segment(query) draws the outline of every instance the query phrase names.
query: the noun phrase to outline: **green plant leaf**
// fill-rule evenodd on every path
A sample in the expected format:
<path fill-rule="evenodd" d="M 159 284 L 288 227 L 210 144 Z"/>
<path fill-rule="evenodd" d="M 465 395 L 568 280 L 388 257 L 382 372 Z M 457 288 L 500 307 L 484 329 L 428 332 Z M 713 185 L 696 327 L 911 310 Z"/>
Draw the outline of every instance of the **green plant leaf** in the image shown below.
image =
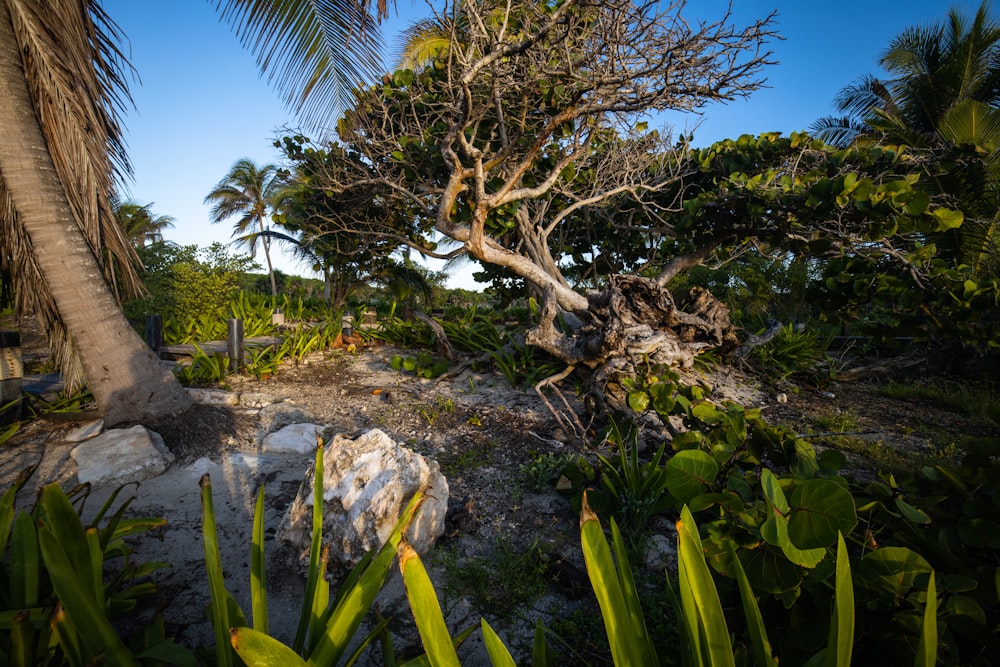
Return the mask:
<path fill-rule="evenodd" d="M 202 512 L 202 534 L 211 602 L 210 607 L 211 618 L 216 641 L 216 656 L 218 667 L 231 667 L 233 663 L 229 637 L 230 626 L 228 612 L 228 593 L 225 588 L 215 519 L 210 476 L 206 474 L 200 479 Z"/>
<path fill-rule="evenodd" d="M 678 545 L 678 574 L 681 584 L 680 591 L 684 618 L 683 622 L 688 626 L 690 635 L 695 638 L 694 645 L 705 665 L 735 667 L 735 660 L 721 603 L 711 572 L 707 566 L 698 530 L 689 509 L 685 506 L 677 523 Z M 617 663 L 622 664 L 654 664 L 650 663 Z"/>
<path fill-rule="evenodd" d="M 402 533 L 412 520 L 421 500 L 421 496 L 418 492 L 410 501 L 386 542 L 377 554 L 368 553 L 348 576 L 339 592 L 322 637 L 309 657 L 311 664 L 328 665 L 337 664 L 381 589 L 396 556 Z"/>
<path fill-rule="evenodd" d="M 854 593 L 849 560 L 845 543 L 842 535 L 838 534 L 834 606 L 833 616 L 830 627 L 830 637 L 825 655 L 825 666 L 830 667 L 850 667 L 853 647 L 855 614 L 854 605 Z"/>
<path fill-rule="evenodd" d="M 928 583 L 927 593 L 921 629 L 921 633 L 916 653 L 915 667 L 934 667 L 937 663 L 938 638 L 937 621 L 937 598 L 935 578 L 935 573 L 931 572 Z"/>
<path fill-rule="evenodd" d="M 964 215 L 961 211 L 943 208 L 939 208 L 932 211 L 937 223 L 937 227 L 935 231 L 942 232 L 960 227 L 964 220 Z"/>
<path fill-rule="evenodd" d="M 774 656 L 767 634 L 765 624 L 749 581 L 734 548 L 730 544 L 730 559 L 733 569 L 733 575 L 737 581 L 748 630 L 751 640 L 751 647 L 756 663 L 759 667 L 771 666 L 777 667 L 777 660 Z"/>
<path fill-rule="evenodd" d="M 265 539 L 264 520 L 264 488 L 262 484 L 258 491 L 254 512 L 251 551 L 251 607 L 253 623 L 255 629 L 266 635 L 269 627 L 266 582 Z"/>
<path fill-rule="evenodd" d="M 485 645 L 493 667 L 516 667 L 516 664 L 504 643 L 484 618 L 481 622 L 483 636 Z"/>
<path fill-rule="evenodd" d="M 899 497 L 895 497 L 894 501 L 897 508 L 904 517 L 910 522 L 922 525 L 931 523 L 931 519 L 927 514 L 911 505 Z"/>
<path fill-rule="evenodd" d="M 835 482 L 824 479 L 809 479 L 797 485 L 791 495 L 788 522 L 788 537 L 797 548 L 805 550 L 829 546 L 836 541 L 838 533 L 849 534 L 857 523 L 857 516 L 853 497 L 849 491 Z"/>
<path fill-rule="evenodd" d="M 35 525 L 30 514 L 21 511 L 15 520 L 11 542 L 9 569 L 9 607 L 14 610 L 21 610 L 36 606 L 38 602 L 40 563 L 41 559 Z"/>
<path fill-rule="evenodd" d="M 60 533 L 56 533 L 50 525 L 46 524 L 39 529 L 38 534 L 40 549 L 55 592 L 88 652 L 88 659 L 101 655 L 103 664 L 114 665 L 136 665 L 132 656 L 123 643 L 118 633 L 105 616 L 104 610 L 98 606 L 93 591 L 89 590 L 90 577 L 76 569 L 65 549 L 67 537 Z M 81 551 L 80 545 L 76 545 L 73 551 Z M 83 550 L 87 546 L 84 539 Z"/>
<path fill-rule="evenodd" d="M 231 629 L 230 634 L 231 646 L 248 667 L 307 667 L 308 663 L 296 654 L 293 650 L 264 632 L 245 627 L 240 627 Z"/>
<path fill-rule="evenodd" d="M 619 574 L 599 521 L 589 504 L 586 491 L 582 497 L 581 520 L 581 539 L 588 575 L 601 608 L 604 624 L 615 663 L 621 665 L 638 665 L 655 664 L 655 654 L 650 655 L 650 644 L 637 599 L 627 599 L 628 592 L 635 589 L 626 582 L 631 581 L 631 574 Z M 620 568 L 628 568 L 627 559 L 620 562 Z"/>
<path fill-rule="evenodd" d="M 677 498 L 681 503 L 686 503 L 704 492 L 717 477 L 719 470 L 718 463 L 707 453 L 700 450 L 681 450 L 669 459 L 664 466 L 667 488 L 673 497 Z"/>
<path fill-rule="evenodd" d="M 644 412 L 648 409 L 650 402 L 649 395 L 644 391 L 633 391 L 628 393 L 627 398 L 627 402 L 630 408 L 635 411 L 640 413 Z"/>
<path fill-rule="evenodd" d="M 436 592 L 416 551 L 405 542 L 400 545 L 399 556 L 399 566 L 402 573 L 408 600 L 425 650 L 432 667 L 460 667 L 460 663 L 441 611 Z"/>
<path fill-rule="evenodd" d="M 915 586 L 917 577 L 931 573 L 932 569 L 927 561 L 920 555 L 908 548 L 889 546 L 872 551 L 865 555 L 859 566 L 859 574 L 865 581 L 869 589 L 882 596 L 886 603 L 895 604 L 904 599 Z"/>

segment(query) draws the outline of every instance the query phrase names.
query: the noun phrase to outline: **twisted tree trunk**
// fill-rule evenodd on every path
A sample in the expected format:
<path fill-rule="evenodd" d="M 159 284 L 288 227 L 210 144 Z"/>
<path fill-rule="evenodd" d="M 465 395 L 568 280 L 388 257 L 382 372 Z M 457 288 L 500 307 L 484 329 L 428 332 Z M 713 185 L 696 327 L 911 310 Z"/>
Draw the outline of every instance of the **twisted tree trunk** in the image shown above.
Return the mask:
<path fill-rule="evenodd" d="M 588 295 L 589 324 L 567 331 L 557 325 L 559 308 L 550 288 L 547 293 L 539 325 L 527 332 L 526 343 L 540 347 L 573 367 L 590 369 L 588 390 L 593 408 L 622 407 L 624 398 L 617 392 L 608 393 L 608 387 L 624 376 L 635 376 L 642 365 L 690 368 L 698 354 L 706 348 L 733 349 L 738 343 L 735 329 L 729 319 L 729 310 L 706 289 L 694 288 L 681 306 L 677 305 L 669 291 L 654 280 L 634 276 L 620 275 L 612 278 L 607 289 Z"/>

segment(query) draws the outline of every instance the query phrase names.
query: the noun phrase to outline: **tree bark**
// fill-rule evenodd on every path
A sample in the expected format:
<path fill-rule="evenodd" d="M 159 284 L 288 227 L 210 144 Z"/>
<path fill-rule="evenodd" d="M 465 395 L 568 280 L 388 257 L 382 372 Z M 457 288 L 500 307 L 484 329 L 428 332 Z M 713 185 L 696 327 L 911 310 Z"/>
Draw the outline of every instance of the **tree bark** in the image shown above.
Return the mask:
<path fill-rule="evenodd" d="M 709 348 L 734 348 L 739 342 L 729 318 L 728 309 L 705 289 L 695 288 L 679 308 L 669 291 L 652 280 L 636 276 L 620 275 L 611 278 L 607 289 L 588 295 L 590 323 L 575 329 L 557 326 L 557 319 L 560 314 L 554 288 L 547 288 L 539 325 L 527 332 L 526 343 L 540 347 L 571 366 L 591 369 L 588 391 L 595 409 L 600 410 L 607 406 L 624 408 L 624 396 L 608 396 L 608 386 L 627 376 L 634 376 L 642 365 L 690 368 L 700 351 Z"/>
<path fill-rule="evenodd" d="M 113 295 L 75 219 L 67 195 L 58 176 L 33 107 L 7 4 L 0 0 L 0 174 L 11 205 L 14 224 L 23 227 L 39 269 L 81 361 L 86 381 L 108 426 L 178 413 L 190 407 L 190 399 L 172 373 L 166 369 L 130 326 Z"/>

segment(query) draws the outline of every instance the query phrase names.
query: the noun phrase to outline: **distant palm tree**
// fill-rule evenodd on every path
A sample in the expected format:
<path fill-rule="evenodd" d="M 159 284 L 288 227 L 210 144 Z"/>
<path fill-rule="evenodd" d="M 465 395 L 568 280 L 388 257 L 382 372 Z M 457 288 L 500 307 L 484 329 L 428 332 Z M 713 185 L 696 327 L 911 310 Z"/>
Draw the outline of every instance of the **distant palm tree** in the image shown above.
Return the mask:
<path fill-rule="evenodd" d="M 18 312 L 36 315 L 70 388 L 86 380 L 108 425 L 176 413 L 191 404 L 188 396 L 133 330 L 122 313 L 111 286 L 120 283 L 138 289 L 134 249 L 115 220 L 110 201 L 115 180 L 129 171 L 117 115 L 130 101 L 125 83 L 131 70 L 118 47 L 123 36 L 96 0 L 0 0 L 0 272 L 6 285 L 12 285 Z M 259 64 L 309 127 L 325 127 L 346 106 L 358 81 L 374 79 L 378 71 L 380 45 L 374 35 L 369 0 L 219 0 L 223 19 L 234 26 L 243 43 L 257 54 Z M 378 0 L 379 15 L 385 14 L 385 0 Z"/>
<path fill-rule="evenodd" d="M 272 164 L 258 166 L 251 159 L 244 158 L 237 161 L 226 175 L 205 198 L 205 202 L 214 204 L 210 213 L 212 222 L 217 223 L 235 216 L 239 216 L 234 226 L 233 236 L 253 254 L 259 241 L 264 252 L 273 296 L 277 296 L 277 287 L 270 252 L 271 238 L 266 234 L 269 220 L 277 205 L 284 186 L 284 180 L 278 168 Z"/>
<path fill-rule="evenodd" d="M 878 62 L 890 75 L 885 80 L 869 75 L 842 90 L 836 100 L 838 110 L 845 116 L 820 118 L 810 129 L 825 141 L 839 147 L 857 143 L 904 145 L 924 149 L 949 150 L 956 147 L 959 157 L 953 170 L 936 178 L 940 192 L 958 197 L 967 222 L 948 235 L 957 259 L 981 271 L 1000 274 L 1000 126 L 1000 21 L 990 15 L 988 3 L 983 2 L 970 20 L 953 8 L 943 22 L 931 26 L 909 28 L 894 38 Z"/>
<path fill-rule="evenodd" d="M 167 215 L 157 215 L 152 212 L 153 202 L 141 205 L 133 200 L 129 199 L 122 201 L 113 200 L 112 204 L 117 222 L 136 248 L 144 248 L 149 243 L 161 242 L 163 238 L 163 230 L 174 226 L 174 217 Z"/>

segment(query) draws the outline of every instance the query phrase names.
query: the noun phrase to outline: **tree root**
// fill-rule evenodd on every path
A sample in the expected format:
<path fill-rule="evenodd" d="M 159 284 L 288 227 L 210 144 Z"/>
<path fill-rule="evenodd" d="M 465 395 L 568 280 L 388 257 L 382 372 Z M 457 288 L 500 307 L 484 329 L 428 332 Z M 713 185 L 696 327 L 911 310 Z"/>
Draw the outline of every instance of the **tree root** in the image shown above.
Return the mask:
<path fill-rule="evenodd" d="M 572 434 L 575 439 L 581 443 L 586 442 L 588 429 L 583 424 L 576 412 L 571 406 L 568 401 L 558 387 L 558 383 L 570 375 L 577 368 L 573 365 L 568 365 L 563 371 L 542 380 L 535 385 L 534 389 L 562 429 L 568 434 Z M 546 388 L 551 389 L 563 404 L 564 411 L 557 410 L 548 399 L 544 392 Z"/>

